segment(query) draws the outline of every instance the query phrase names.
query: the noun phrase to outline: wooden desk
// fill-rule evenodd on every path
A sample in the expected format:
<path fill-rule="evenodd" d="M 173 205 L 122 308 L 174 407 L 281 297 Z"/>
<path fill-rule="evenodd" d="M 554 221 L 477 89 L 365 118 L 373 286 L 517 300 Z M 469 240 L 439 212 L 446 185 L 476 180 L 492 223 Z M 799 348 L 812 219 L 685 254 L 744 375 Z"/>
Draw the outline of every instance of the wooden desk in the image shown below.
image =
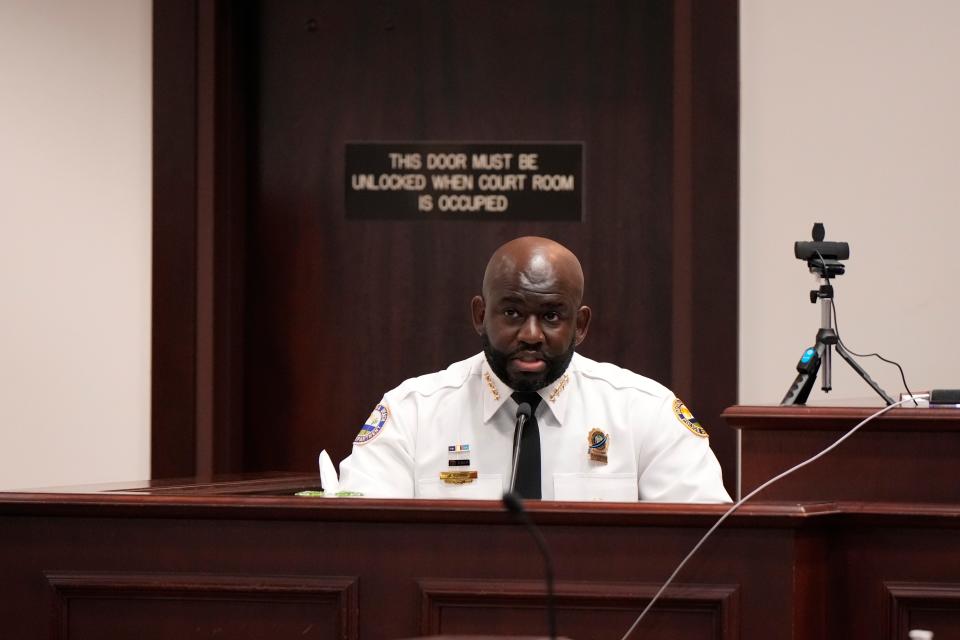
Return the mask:
<path fill-rule="evenodd" d="M 20 640 L 126 638 L 332 638 L 373 640 L 435 634 L 544 634 L 545 626 L 542 562 L 526 530 L 513 523 L 498 502 L 391 501 L 294 497 L 289 494 L 314 482 L 313 478 L 286 476 L 276 479 L 238 480 L 224 484 L 166 484 L 98 492 L 0 493 L 0 637 Z M 960 636 L 960 506 L 824 503 L 749 505 L 733 516 L 701 550 L 634 637 L 647 639 L 902 639 L 908 626 L 931 626 L 941 639 Z M 618 639 L 667 575 L 726 507 L 707 505 L 546 503 L 529 506 L 556 558 L 559 633 L 572 638 Z"/>
<path fill-rule="evenodd" d="M 896 408 L 864 427 L 827 456 L 765 490 L 761 497 L 772 500 L 858 500 L 908 502 L 960 503 L 960 410 Z M 739 432 L 739 464 L 741 493 L 746 494 L 768 479 L 824 449 L 879 408 L 733 406 L 722 414 L 730 426 Z"/>

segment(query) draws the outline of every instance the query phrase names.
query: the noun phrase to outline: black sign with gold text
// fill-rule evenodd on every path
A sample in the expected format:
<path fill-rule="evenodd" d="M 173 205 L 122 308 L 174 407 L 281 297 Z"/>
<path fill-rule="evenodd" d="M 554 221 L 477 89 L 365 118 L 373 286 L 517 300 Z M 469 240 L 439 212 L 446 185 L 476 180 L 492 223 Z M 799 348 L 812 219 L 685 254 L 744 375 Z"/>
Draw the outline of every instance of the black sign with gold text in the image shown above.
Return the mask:
<path fill-rule="evenodd" d="M 422 142 L 368 143 L 352 142 L 346 144 L 345 165 L 346 180 L 345 205 L 346 219 L 389 219 L 394 220 L 431 219 L 581 221 L 583 212 L 583 143 L 530 143 L 514 142 L 492 143 Z"/>

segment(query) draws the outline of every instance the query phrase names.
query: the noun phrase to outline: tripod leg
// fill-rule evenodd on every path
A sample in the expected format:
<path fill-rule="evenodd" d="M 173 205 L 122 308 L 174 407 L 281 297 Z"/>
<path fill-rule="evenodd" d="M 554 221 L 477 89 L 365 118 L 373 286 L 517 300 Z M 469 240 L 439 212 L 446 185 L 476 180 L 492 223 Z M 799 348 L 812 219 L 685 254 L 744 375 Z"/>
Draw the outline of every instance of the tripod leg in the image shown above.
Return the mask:
<path fill-rule="evenodd" d="M 798 374 L 796 378 L 781 402 L 781 406 L 801 405 L 805 404 L 816 380 L 821 361 L 822 355 L 825 349 L 825 345 L 819 341 L 819 335 L 816 345 L 806 350 L 797 366 Z"/>
<path fill-rule="evenodd" d="M 781 406 L 804 405 L 816 379 L 816 376 L 808 373 L 800 373 L 796 378 L 786 394 L 780 403 Z"/>
<path fill-rule="evenodd" d="M 869 375 L 852 357 L 845 348 L 838 342 L 834 345 L 836 350 L 841 356 L 855 371 L 877 394 L 881 396 L 887 405 L 891 405 L 895 402 Z"/>

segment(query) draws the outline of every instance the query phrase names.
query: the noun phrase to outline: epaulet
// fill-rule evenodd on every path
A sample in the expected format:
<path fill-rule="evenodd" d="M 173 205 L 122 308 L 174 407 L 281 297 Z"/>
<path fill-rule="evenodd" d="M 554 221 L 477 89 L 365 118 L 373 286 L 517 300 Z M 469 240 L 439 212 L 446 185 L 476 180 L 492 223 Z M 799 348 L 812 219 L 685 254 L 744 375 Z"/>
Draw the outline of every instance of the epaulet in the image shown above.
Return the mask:
<path fill-rule="evenodd" d="M 599 362 L 580 356 L 577 363 L 580 374 L 587 378 L 604 382 L 617 389 L 633 389 L 658 398 L 672 397 L 673 393 L 665 386 L 653 380 L 626 369 L 610 363 Z"/>
<path fill-rule="evenodd" d="M 407 379 L 391 392 L 395 400 L 400 400 L 412 394 L 423 396 L 429 396 L 443 389 L 461 387 L 469 376 L 474 363 L 474 357 L 451 364 L 448 368 L 441 371 L 423 375 Z"/>

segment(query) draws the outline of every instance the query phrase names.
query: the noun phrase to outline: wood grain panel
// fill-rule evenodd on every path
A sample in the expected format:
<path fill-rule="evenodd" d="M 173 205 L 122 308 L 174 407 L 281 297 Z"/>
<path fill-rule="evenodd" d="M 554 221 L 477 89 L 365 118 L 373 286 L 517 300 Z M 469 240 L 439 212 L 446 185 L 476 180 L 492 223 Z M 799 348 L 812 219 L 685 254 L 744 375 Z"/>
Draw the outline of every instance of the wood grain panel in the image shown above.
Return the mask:
<path fill-rule="evenodd" d="M 485 3 L 370 5 L 363 3 L 296 2 L 262 7 L 258 194 L 250 234 L 259 240 L 250 257 L 249 331 L 258 338 L 247 351 L 247 469 L 309 468 L 320 446 L 345 456 L 358 425 L 384 392 L 409 376 L 435 371 L 480 349 L 467 314 L 467 301 L 477 290 L 486 259 L 499 243 L 521 234 L 544 234 L 566 243 L 582 258 L 588 281 L 586 299 L 595 309 L 594 331 L 582 348 L 589 357 L 616 362 L 670 384 L 672 369 L 671 271 L 672 223 L 672 95 L 673 15 L 664 3 L 523 3 L 508 10 Z M 572 140 L 585 142 L 586 213 L 584 223 L 405 223 L 344 221 L 342 194 L 345 140 Z"/>
<path fill-rule="evenodd" d="M 132 625 L 144 620 L 147 637 L 184 638 L 196 620 L 208 638 L 221 620 L 259 624 L 253 617 L 301 632 L 300 622 L 326 625 L 322 633 L 340 637 L 342 603 L 356 593 L 358 635 L 373 640 L 415 636 L 426 628 L 453 631 L 494 626 L 543 632 L 543 565 L 527 532 L 497 503 L 412 500 L 307 499 L 269 494 L 268 480 L 256 478 L 219 487 L 158 486 L 156 494 L 85 493 L 0 494 L 0 637 L 35 640 L 53 636 L 51 612 L 67 607 L 70 637 L 142 637 Z M 715 637 L 718 607 L 727 607 L 728 637 L 755 639 L 887 638 L 895 594 L 911 625 L 931 625 L 949 639 L 954 628 L 958 586 L 954 561 L 960 551 L 960 506 L 880 503 L 800 503 L 747 505 L 732 515 L 683 570 L 679 583 L 645 635 L 663 636 L 669 624 L 673 639 Z M 725 508 L 721 505 L 542 503 L 529 507 L 555 557 L 561 603 L 560 631 L 573 637 L 620 638 L 638 608 Z M 273 489 L 286 493 L 293 478 L 279 477 Z"/>
<path fill-rule="evenodd" d="M 469 322 L 468 301 L 478 290 L 485 261 L 497 245 L 520 234 L 548 235 L 570 246 L 582 259 L 587 279 L 586 302 L 595 309 L 593 330 L 581 349 L 588 357 L 615 362 L 673 386 L 711 430 L 712 442 L 732 487 L 733 437 L 717 420 L 721 409 L 736 400 L 736 239 L 737 235 L 737 3 L 706 3 L 611 0 L 590 3 L 538 0 L 504 5 L 479 2 L 289 0 L 282 3 L 173 0 L 157 3 L 155 29 L 155 221 L 164 227 L 155 234 L 153 455 L 154 477 L 248 470 L 312 470 L 320 447 L 343 458 L 359 425 L 383 393 L 407 377 L 437 370 L 480 349 Z M 346 140 L 576 141 L 585 143 L 585 213 L 583 222 L 426 222 L 345 221 L 343 207 L 343 146 Z"/>
<path fill-rule="evenodd" d="M 887 637 L 891 640 L 906 638 L 909 631 L 913 629 L 922 629 L 934 631 L 934 638 L 960 638 L 960 583 L 934 582 L 888 582 L 883 585 L 888 601 L 890 626 Z"/>
<path fill-rule="evenodd" d="M 833 549 L 831 605 L 836 619 L 832 627 L 842 638 L 887 638 L 899 640 L 908 637 L 892 627 L 893 622 L 922 628 L 933 623 L 936 640 L 960 637 L 957 594 L 956 545 L 959 538 L 953 522 L 911 517 L 911 526 L 884 526 L 881 519 L 862 519 L 858 517 L 838 529 L 831 543 Z M 945 511 L 957 511 L 955 504 L 939 507 Z M 909 512 L 917 507 L 904 504 L 901 510 Z"/>
<path fill-rule="evenodd" d="M 275 638 L 337 638 L 341 640 L 355 640 L 357 636 L 357 586 L 355 578 L 298 576 L 292 577 L 252 575 L 87 573 L 79 572 L 45 572 L 46 579 L 54 595 L 54 638 L 65 640 L 130 637 L 143 639 L 180 637 Z"/>
<path fill-rule="evenodd" d="M 545 584 L 541 581 L 511 581 L 422 579 L 418 581 L 421 593 L 421 635 L 534 634 L 547 632 Z M 661 585 L 558 581 L 555 587 L 558 633 L 571 638 L 614 637 L 624 632 Z M 677 584 L 667 590 L 636 632 L 645 639 L 687 637 L 728 639 L 738 637 L 738 587 L 734 585 L 691 585 Z"/>
<path fill-rule="evenodd" d="M 257 337 L 247 352 L 247 469 L 310 468 L 322 446 L 340 458 L 347 454 L 354 435 L 382 394 L 408 377 L 438 370 L 481 349 L 470 323 L 467 303 L 478 291 L 486 259 L 501 242 L 521 234 L 548 235 L 570 246 L 583 260 L 588 283 L 586 301 L 595 308 L 594 332 L 582 346 L 586 355 L 619 363 L 666 381 L 670 374 L 669 284 L 669 265 L 671 136 L 670 76 L 671 16 L 662 3 L 519 3 L 510 8 L 483 2 L 340 3 L 319 1 L 274 3 L 261 6 L 261 85 L 258 193 L 251 229 L 249 332 Z M 345 141 L 416 140 L 559 140 L 585 142 L 585 222 L 433 222 L 345 221 L 343 198 Z M 303 27 L 312 18 L 319 23 L 316 32 Z"/>
<path fill-rule="evenodd" d="M 960 500 L 960 484 L 956 479 L 956 462 L 960 455 L 960 410 L 894 409 L 864 427 L 830 454 L 765 490 L 759 497 L 766 499 L 829 500 L 859 500 L 956 503 Z M 732 407 L 723 414 L 732 427 L 741 432 L 741 483 L 743 493 L 751 491 L 763 482 L 825 449 L 878 409 L 818 407 Z"/>

